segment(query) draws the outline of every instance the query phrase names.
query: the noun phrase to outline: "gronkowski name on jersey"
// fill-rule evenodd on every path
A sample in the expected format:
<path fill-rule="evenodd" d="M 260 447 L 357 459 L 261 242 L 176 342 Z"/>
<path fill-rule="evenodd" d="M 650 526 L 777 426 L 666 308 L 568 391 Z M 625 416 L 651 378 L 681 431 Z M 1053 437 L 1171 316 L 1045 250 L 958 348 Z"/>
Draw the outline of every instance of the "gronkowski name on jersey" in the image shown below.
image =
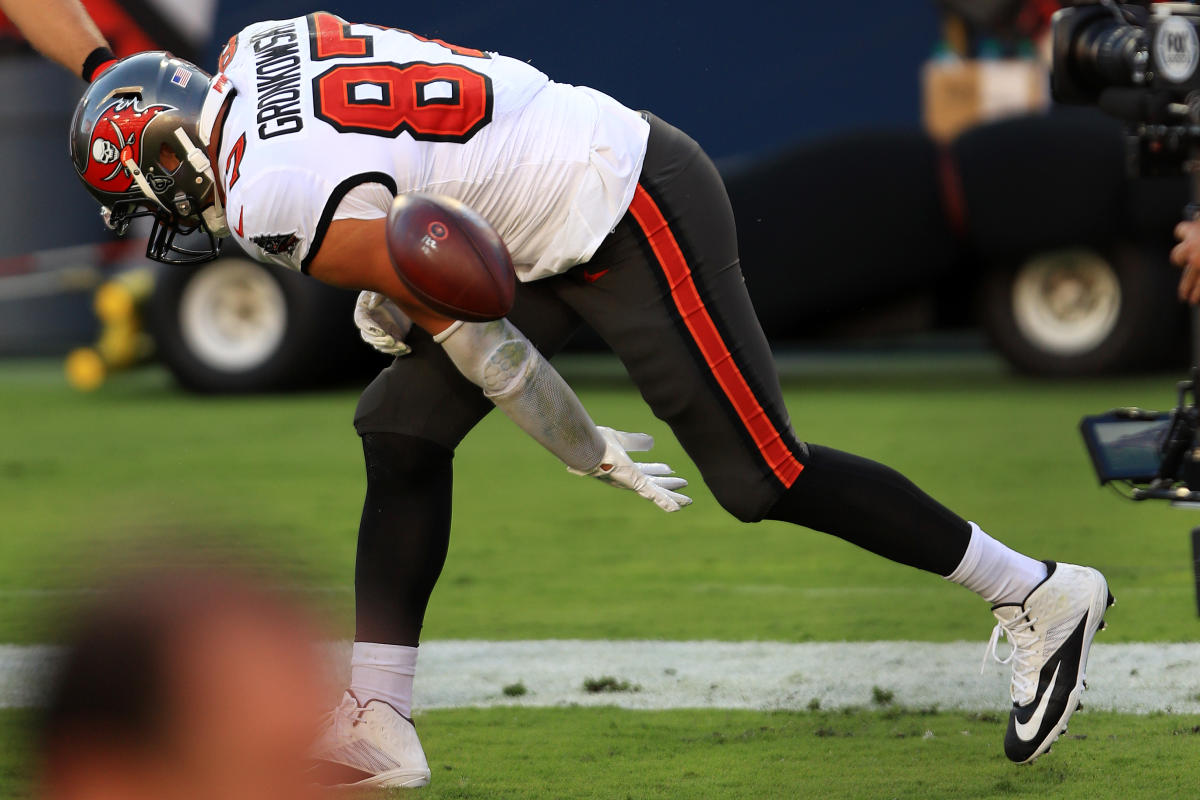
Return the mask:
<path fill-rule="evenodd" d="M 242 246 L 258 259 L 304 271 L 314 258 L 344 196 L 357 185 L 380 184 L 391 194 L 421 191 L 453 196 L 481 213 L 505 240 L 522 281 L 554 275 L 588 259 L 624 214 L 636 188 L 650 128 L 642 116 L 593 89 L 556 83 L 529 64 L 493 53 L 453 46 L 398 29 L 348 22 L 322 11 L 301 18 L 252 24 L 231 39 L 221 56 L 209 100 L 219 104 L 236 90 L 221 131 L 219 159 L 230 225 Z"/>

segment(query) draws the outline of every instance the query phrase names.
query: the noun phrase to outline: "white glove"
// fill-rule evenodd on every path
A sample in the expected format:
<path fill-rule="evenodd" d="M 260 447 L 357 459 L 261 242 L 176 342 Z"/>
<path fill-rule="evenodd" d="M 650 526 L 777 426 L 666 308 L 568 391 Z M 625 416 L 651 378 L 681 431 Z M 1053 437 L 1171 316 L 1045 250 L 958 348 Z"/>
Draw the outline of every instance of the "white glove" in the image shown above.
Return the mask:
<path fill-rule="evenodd" d="M 568 469 L 574 474 L 595 477 L 615 487 L 628 489 L 653 502 L 666 512 L 674 512 L 692 503 L 692 499 L 675 491 L 688 485 L 686 480 L 672 475 L 673 471 L 667 464 L 635 462 L 629 457 L 628 452 L 646 452 L 653 447 L 654 439 L 645 433 L 626 433 L 602 426 L 596 426 L 607 446 L 600 465 L 590 472 Z"/>
<path fill-rule="evenodd" d="M 397 356 L 405 355 L 411 352 L 411 348 L 403 341 L 411 330 L 412 322 L 400 309 L 397 305 L 383 295 L 375 292 L 363 291 L 358 297 L 354 313 L 354 321 L 360 332 L 361 338 L 375 349 L 381 352 Z"/>

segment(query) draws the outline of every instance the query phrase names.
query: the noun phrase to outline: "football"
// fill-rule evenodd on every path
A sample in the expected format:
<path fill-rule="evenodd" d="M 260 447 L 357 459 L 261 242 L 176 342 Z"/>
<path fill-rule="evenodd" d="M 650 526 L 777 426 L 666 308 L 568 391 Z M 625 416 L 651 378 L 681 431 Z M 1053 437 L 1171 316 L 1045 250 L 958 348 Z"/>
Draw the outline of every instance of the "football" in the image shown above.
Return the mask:
<path fill-rule="evenodd" d="M 457 320 L 477 322 L 498 319 L 510 312 L 515 296 L 515 274 L 507 248 L 492 226 L 472 209 L 455 199 L 434 194 L 412 193 L 398 195 L 393 202 L 388 218 L 387 234 L 389 254 L 397 274 L 411 292 L 432 310 Z"/>

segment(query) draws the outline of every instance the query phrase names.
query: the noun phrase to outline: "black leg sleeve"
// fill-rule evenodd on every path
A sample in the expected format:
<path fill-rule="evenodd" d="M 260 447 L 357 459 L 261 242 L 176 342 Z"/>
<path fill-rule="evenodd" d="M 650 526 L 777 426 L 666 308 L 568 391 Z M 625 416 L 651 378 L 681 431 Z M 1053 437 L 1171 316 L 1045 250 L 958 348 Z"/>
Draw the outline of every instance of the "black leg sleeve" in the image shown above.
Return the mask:
<path fill-rule="evenodd" d="M 431 441 L 393 433 L 369 433 L 362 436 L 367 475 L 367 492 L 359 531 L 355 578 L 356 600 L 356 641 L 417 646 L 428 601 L 444 564 L 448 549 L 452 501 L 452 451 Z"/>
<path fill-rule="evenodd" d="M 809 456 L 799 477 L 767 514 L 767 518 L 789 522 L 834 535 L 888 559 L 944 576 L 951 574 L 962 560 L 972 533 L 968 523 L 932 498 L 897 471 L 870 460 L 825 447 L 809 445 Z"/>

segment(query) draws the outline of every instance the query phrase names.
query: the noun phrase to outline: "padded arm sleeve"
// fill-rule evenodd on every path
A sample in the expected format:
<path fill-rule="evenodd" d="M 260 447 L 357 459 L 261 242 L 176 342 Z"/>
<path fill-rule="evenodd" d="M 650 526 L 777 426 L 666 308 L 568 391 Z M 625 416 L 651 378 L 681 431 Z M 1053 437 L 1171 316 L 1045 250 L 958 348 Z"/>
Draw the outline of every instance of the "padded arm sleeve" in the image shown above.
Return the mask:
<path fill-rule="evenodd" d="M 522 333 L 506 319 L 483 323 L 457 323 L 436 337 L 452 361 L 465 377 L 483 389 L 485 395 L 517 425 L 571 468 L 583 472 L 590 472 L 600 464 L 605 452 L 605 443 L 596 426 L 571 388 Z"/>

